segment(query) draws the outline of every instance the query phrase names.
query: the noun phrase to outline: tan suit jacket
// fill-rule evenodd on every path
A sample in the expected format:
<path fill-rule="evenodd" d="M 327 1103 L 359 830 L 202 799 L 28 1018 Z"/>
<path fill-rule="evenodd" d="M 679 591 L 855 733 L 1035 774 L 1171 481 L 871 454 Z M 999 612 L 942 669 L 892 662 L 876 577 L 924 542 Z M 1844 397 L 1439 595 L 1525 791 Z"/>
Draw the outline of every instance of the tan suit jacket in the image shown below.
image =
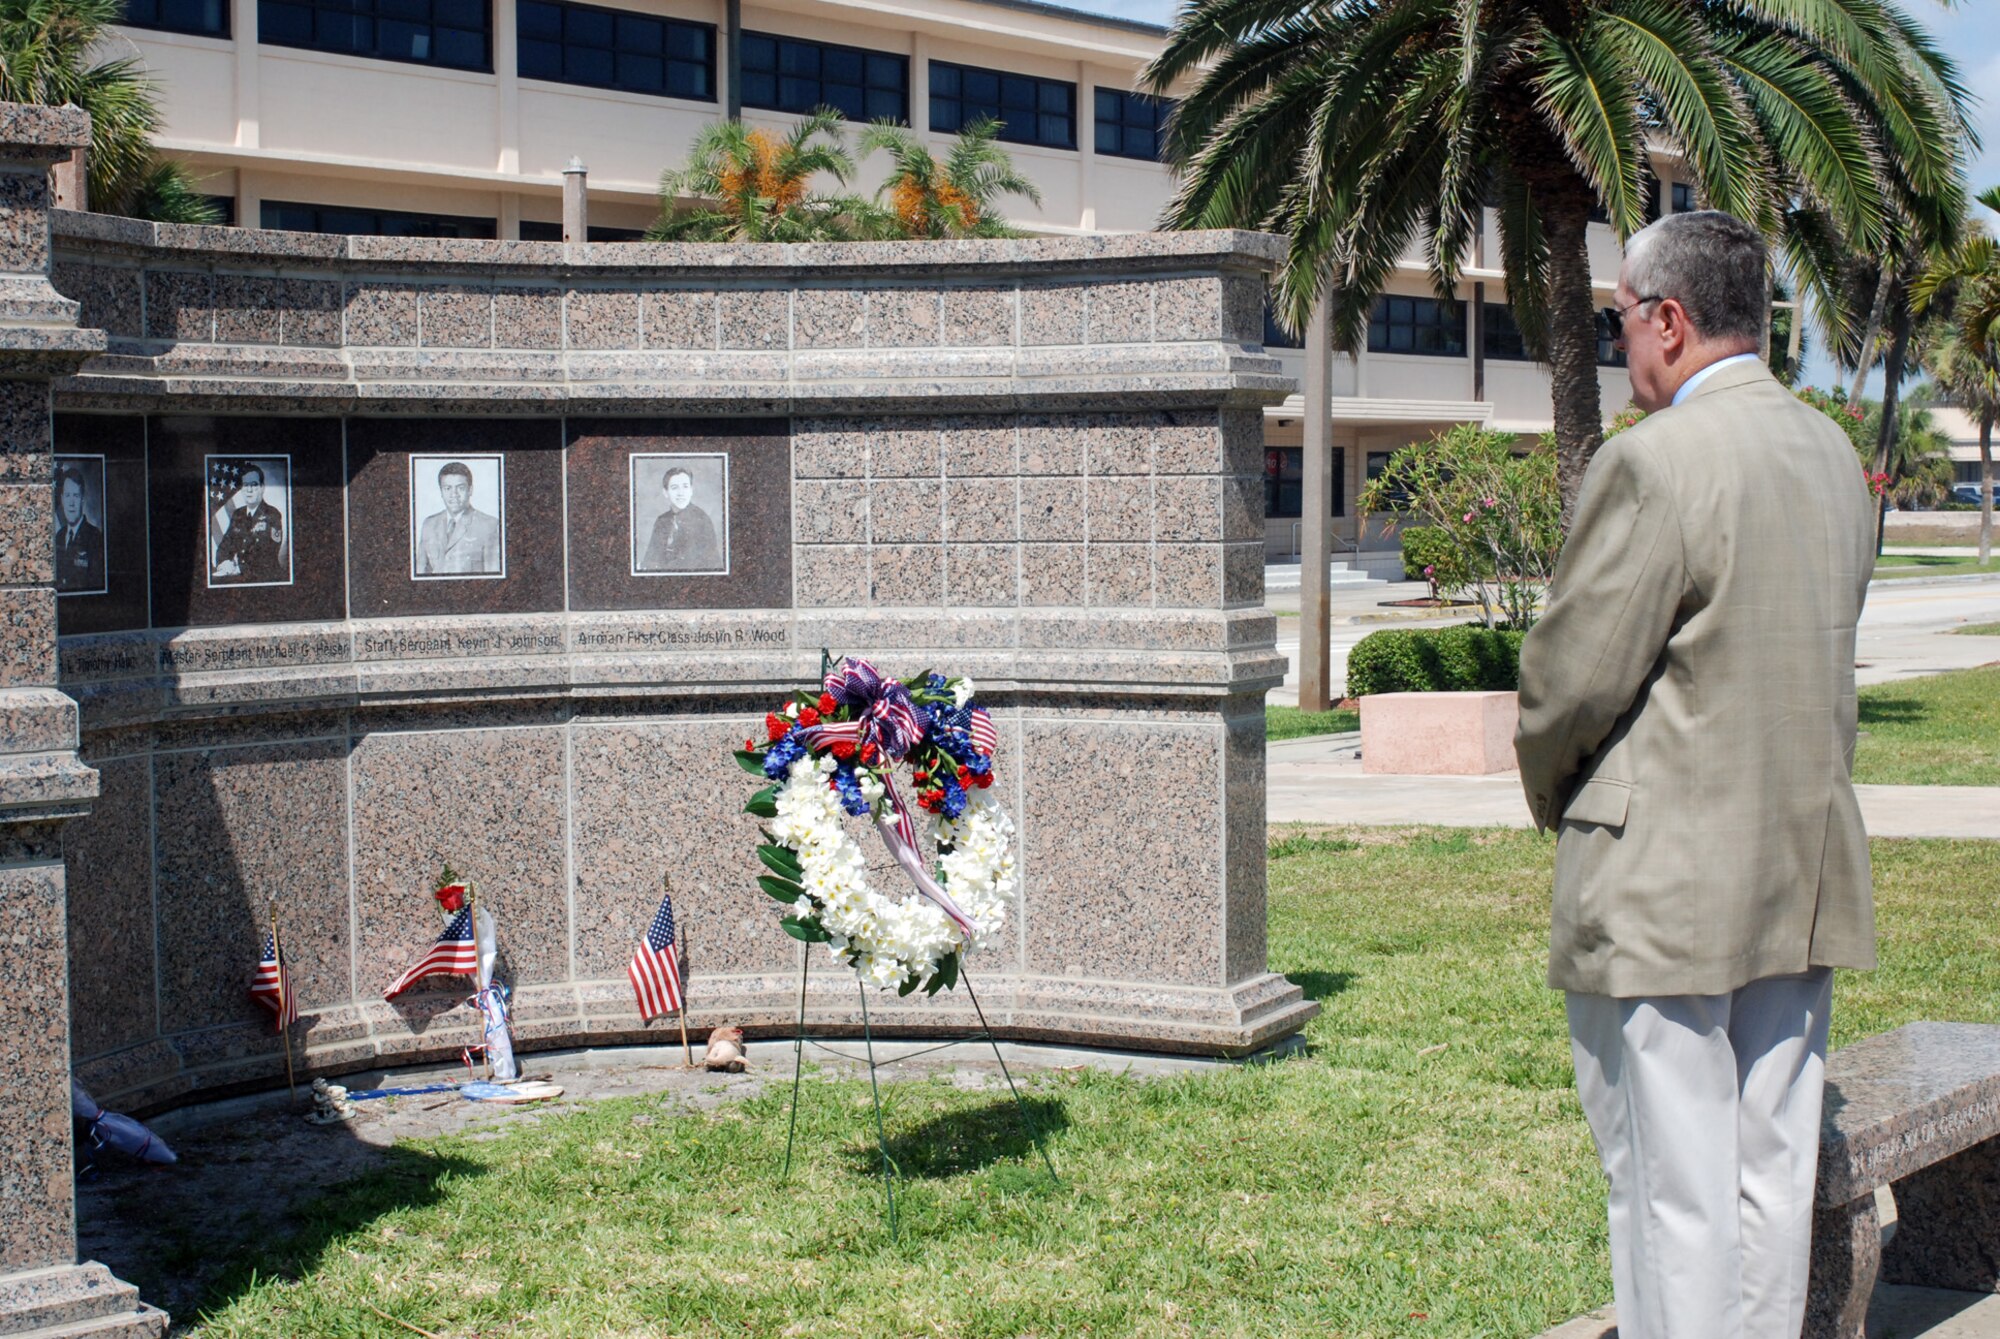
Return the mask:
<path fill-rule="evenodd" d="M 1781 387 L 1760 364 L 1740 363 L 1714 372 L 1682 405 L 1661 411 L 1607 442 L 1591 462 L 1547 610 L 1522 647 L 1517 755 L 1536 824 L 1558 830 L 1549 985 L 1614 997 L 1724 993 L 1757 978 L 1821 966 L 1872 967 L 1875 961 L 1870 856 L 1850 778 L 1857 721 L 1854 677 L 1855 631 L 1873 566 L 1875 508 L 1852 447 L 1837 427 Z"/>
<path fill-rule="evenodd" d="M 440 511 L 426 518 L 419 529 L 419 575 L 475 575 L 500 573 L 502 560 L 500 527 L 496 518 L 468 506 L 461 517 L 457 533 L 451 535 L 449 513 Z"/>

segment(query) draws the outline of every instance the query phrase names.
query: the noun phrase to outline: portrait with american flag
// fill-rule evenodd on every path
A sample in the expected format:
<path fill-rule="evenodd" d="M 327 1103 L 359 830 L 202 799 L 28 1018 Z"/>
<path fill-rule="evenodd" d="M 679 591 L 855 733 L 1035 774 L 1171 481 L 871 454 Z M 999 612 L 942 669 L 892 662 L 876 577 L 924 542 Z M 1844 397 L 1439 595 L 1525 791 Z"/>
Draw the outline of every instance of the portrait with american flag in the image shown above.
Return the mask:
<path fill-rule="evenodd" d="M 454 915 L 438 938 L 421 958 L 400 976 L 384 993 L 384 999 L 392 1000 L 420 980 L 432 975 L 445 974 L 474 976 L 478 968 L 478 952 L 473 928 L 472 909 L 468 904 Z"/>

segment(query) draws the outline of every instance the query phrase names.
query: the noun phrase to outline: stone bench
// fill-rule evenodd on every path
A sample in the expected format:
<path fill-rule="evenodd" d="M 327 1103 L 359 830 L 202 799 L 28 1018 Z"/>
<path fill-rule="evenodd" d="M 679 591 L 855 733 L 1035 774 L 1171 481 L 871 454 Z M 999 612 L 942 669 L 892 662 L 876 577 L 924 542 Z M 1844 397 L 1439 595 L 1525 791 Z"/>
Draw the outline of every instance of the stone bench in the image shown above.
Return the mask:
<path fill-rule="evenodd" d="M 1804 1339 L 1863 1339 L 1868 1302 L 1876 1281 L 1989 1293 L 2000 1292 L 2000 1026 L 1928 1022 L 1911 1024 L 1842 1049 L 1829 1057 L 1815 1201 L 1811 1279 Z M 1895 1231 L 1884 1248 L 1874 1191 L 1890 1185 L 1898 1208 Z"/>

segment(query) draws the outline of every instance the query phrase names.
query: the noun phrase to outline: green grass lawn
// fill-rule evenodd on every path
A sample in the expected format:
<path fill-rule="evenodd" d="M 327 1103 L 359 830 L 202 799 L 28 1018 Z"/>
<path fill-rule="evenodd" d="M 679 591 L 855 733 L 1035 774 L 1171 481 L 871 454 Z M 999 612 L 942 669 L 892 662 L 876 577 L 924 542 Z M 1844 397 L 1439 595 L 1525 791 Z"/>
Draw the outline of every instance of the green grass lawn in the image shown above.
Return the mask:
<path fill-rule="evenodd" d="M 888 1134 L 905 1167 L 903 1244 L 892 1246 L 882 1225 L 865 1082 L 813 1086 L 802 1114 L 803 1165 L 781 1185 L 785 1102 L 774 1095 L 694 1115 L 649 1097 L 607 1100 L 496 1136 L 455 1136 L 400 1145 L 386 1168 L 331 1190 L 303 1216 L 297 1235 L 246 1247 L 203 1314 L 176 1318 L 203 1336 L 404 1337 L 370 1305 L 439 1336 L 1310 1336 L 1529 1336 L 1609 1299 L 1601 1180 L 1573 1091 L 1560 997 L 1542 987 L 1552 842 L 1524 832 L 1326 830 L 1278 833 L 1270 862 L 1270 962 L 1322 1003 L 1305 1057 L 1154 1082 L 1084 1072 L 1041 1078 L 1030 1094 L 1065 1182 L 1047 1184 L 1000 1097 L 921 1080 L 892 1087 Z M 2000 842 L 1876 842 L 1882 970 L 1840 977 L 1834 1015 L 1836 1045 L 1917 1018 L 1994 1020 L 2000 961 L 1990 947 L 1990 891 L 2000 880 Z"/>
<path fill-rule="evenodd" d="M 1961 635 L 2000 636 L 2000 623 L 1989 623 L 1985 624 L 1970 625 L 1953 630 Z"/>
<path fill-rule="evenodd" d="M 1866 687 L 1859 692 L 1859 722 L 1862 733 L 1856 749 L 1855 780 L 1870 783 L 1940 785 L 2000 785 L 2000 668 L 1978 668 Z"/>
<path fill-rule="evenodd" d="M 1875 569 L 1876 579 L 1898 579 L 1922 576 L 1940 576 L 1963 575 L 2000 571 L 2000 556 L 1983 564 L 1978 563 L 1976 558 L 1935 555 L 1886 554 L 1878 558 Z"/>
<path fill-rule="evenodd" d="M 1295 707 L 1266 706 L 1267 740 L 1280 740 L 1307 736 L 1356 731 L 1360 728 L 1358 711 L 1337 709 L 1320 712 L 1307 712 Z"/>

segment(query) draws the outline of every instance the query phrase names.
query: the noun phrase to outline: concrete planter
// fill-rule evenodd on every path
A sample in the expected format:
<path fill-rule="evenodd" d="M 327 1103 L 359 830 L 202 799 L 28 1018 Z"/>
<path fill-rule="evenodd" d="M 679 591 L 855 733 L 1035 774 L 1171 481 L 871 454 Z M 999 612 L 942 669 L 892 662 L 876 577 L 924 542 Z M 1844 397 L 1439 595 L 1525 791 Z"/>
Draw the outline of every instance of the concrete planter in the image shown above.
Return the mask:
<path fill-rule="evenodd" d="M 1360 701 L 1363 772 L 1371 774 L 1482 775 L 1510 771 L 1516 766 L 1513 741 L 1519 715 L 1518 696 L 1515 692 L 1482 691 L 1478 692 L 1394 693 L 1365 696 Z"/>

